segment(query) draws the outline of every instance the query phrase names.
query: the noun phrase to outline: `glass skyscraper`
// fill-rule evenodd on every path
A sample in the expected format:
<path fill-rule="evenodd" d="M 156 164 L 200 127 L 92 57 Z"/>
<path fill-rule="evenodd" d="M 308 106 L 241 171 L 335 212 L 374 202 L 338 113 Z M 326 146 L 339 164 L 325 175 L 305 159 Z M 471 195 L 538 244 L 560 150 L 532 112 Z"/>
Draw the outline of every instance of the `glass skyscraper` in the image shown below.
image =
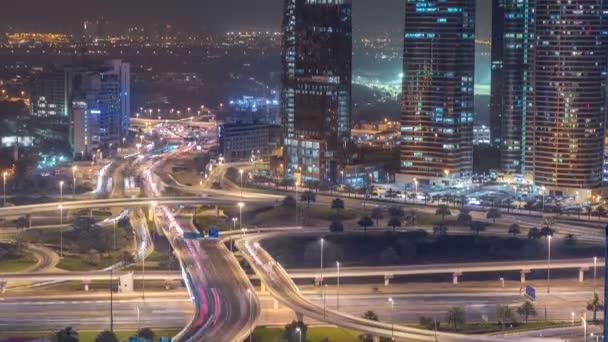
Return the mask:
<path fill-rule="evenodd" d="M 282 58 L 282 116 L 285 129 L 284 154 L 286 163 L 285 170 L 287 177 L 298 177 L 303 180 L 320 181 L 336 180 L 337 168 L 349 158 L 351 105 L 352 41 L 351 0 L 285 0 L 283 28 L 284 36 Z"/>
<path fill-rule="evenodd" d="M 527 92 L 529 80 L 529 54 L 533 49 L 534 0 L 494 0 L 492 32 L 492 90 L 491 94 L 492 114 L 492 119 L 496 121 L 498 131 L 496 135 L 499 139 L 500 147 L 500 170 L 511 173 L 521 173 L 524 159 L 525 133 L 525 119 L 527 115 Z"/>
<path fill-rule="evenodd" d="M 535 183 L 559 192 L 572 192 L 576 189 L 593 189 L 601 186 L 606 116 L 606 71 L 608 58 L 606 48 L 608 9 L 604 0 L 535 0 L 536 18 L 534 47 L 530 54 L 530 79 L 525 137 L 525 171 L 533 174 Z M 587 198 L 591 194 L 582 194 Z"/>
<path fill-rule="evenodd" d="M 466 177 L 472 174 L 473 155 L 472 138 L 473 133 L 475 48 L 475 0 L 407 0 L 405 4 L 405 24 L 403 66 L 403 89 L 401 121 L 401 160 L 399 181 L 408 182 L 416 178 L 420 181 L 434 182 L 445 177 Z"/>

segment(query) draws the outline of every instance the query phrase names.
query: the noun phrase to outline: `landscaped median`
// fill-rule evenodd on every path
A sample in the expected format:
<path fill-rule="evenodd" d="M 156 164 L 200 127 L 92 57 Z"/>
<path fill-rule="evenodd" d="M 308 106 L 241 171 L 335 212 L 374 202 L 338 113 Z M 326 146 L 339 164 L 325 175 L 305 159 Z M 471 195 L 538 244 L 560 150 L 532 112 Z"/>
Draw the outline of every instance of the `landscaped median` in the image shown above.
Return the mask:
<path fill-rule="evenodd" d="M 14 338 L 41 338 L 45 337 L 53 339 L 55 337 L 56 331 L 2 331 L 0 334 L 0 342 L 1 342 L 5 339 Z M 101 331 L 87 330 L 77 330 L 78 342 L 95 342 L 95 338 Z M 121 342 L 127 342 L 130 336 L 137 336 L 137 330 L 115 330 L 114 332 Z M 172 329 L 163 329 L 153 330 L 157 338 L 161 336 L 166 337 L 174 337 L 182 328 L 174 328 Z"/>
<path fill-rule="evenodd" d="M 37 261 L 36 257 L 29 251 L 27 249 L 23 243 L 19 242 L 14 243 L 0 242 L 0 273 L 8 273 L 24 271 L 36 265 Z"/>

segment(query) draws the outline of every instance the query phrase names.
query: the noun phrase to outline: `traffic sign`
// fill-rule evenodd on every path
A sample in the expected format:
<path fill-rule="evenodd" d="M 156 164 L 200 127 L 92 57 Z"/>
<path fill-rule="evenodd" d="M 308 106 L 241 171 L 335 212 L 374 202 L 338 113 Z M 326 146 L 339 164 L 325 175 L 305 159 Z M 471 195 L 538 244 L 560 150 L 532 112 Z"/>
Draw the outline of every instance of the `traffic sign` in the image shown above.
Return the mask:
<path fill-rule="evenodd" d="M 208 232 L 208 237 L 211 239 L 218 239 L 219 237 L 219 230 L 217 228 L 213 227 L 211 228 L 213 229 L 209 229 Z"/>
<path fill-rule="evenodd" d="M 204 239 L 205 236 L 204 233 L 194 232 L 184 232 L 183 234 L 183 238 L 187 240 L 195 240 Z"/>
<path fill-rule="evenodd" d="M 536 297 L 536 291 L 534 287 L 527 285 L 525 291 L 525 296 L 529 298 L 530 300 L 535 301 Z"/>
<path fill-rule="evenodd" d="M 159 337 L 158 342 L 171 342 L 171 338 L 162 336 L 163 337 Z"/>

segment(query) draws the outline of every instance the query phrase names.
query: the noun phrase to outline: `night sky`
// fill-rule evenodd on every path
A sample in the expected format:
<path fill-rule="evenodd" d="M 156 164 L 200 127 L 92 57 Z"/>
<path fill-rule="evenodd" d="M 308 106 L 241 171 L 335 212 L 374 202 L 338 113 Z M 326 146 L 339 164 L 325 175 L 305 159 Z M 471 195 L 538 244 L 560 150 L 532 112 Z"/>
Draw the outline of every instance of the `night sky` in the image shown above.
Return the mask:
<path fill-rule="evenodd" d="M 146 24 L 154 23 L 161 24 L 173 24 L 183 29 L 194 30 L 202 29 L 219 30 L 259 27 L 274 29 L 280 28 L 282 7 L 282 0 L 109 0 L 17 0 L 5 5 L 0 12 L 0 22 L 24 29 L 33 30 L 51 30 L 68 31 L 78 26 L 82 19 L 104 16 L 121 23 Z M 381 31 L 397 32 L 401 30 L 404 0 L 353 0 L 353 21 L 354 29 L 359 35 Z M 478 36 L 485 39 L 489 38 L 489 27 L 491 0 L 478 0 Z"/>

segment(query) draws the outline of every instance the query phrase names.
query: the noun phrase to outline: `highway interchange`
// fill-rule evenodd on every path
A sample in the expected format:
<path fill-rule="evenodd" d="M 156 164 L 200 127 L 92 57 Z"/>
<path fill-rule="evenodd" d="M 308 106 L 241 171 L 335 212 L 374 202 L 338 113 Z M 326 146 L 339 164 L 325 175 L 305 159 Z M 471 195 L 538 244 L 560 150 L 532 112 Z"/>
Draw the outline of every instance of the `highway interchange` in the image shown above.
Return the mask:
<path fill-rule="evenodd" d="M 443 313 L 450 307 L 462 304 L 475 309 L 466 312 L 473 319 L 494 314 L 496 305 L 521 301 L 520 291 L 462 293 L 451 291 L 441 291 L 427 295 L 402 293 L 390 294 L 400 303 L 393 317 L 387 317 L 386 295 L 380 294 L 344 294 L 341 300 L 341 311 L 335 310 L 336 300 L 324 298 L 314 289 L 304 294 L 291 279 L 301 277 L 314 278 L 316 270 L 301 270 L 285 271 L 258 243 L 270 233 L 253 233 L 236 239 L 236 244 L 270 293 L 256 291 L 234 257 L 220 241 L 190 241 L 182 239 L 183 231 L 196 231 L 190 220 L 175 217 L 169 206 L 180 205 L 234 203 L 238 201 L 257 203 L 280 200 L 284 195 L 250 192 L 223 191 L 204 189 L 205 196 L 193 186 L 186 186 L 175 181 L 173 185 L 196 196 L 163 196 L 162 190 L 167 181 L 154 170 L 173 156 L 189 152 L 192 146 L 184 146 L 174 152 L 168 153 L 160 159 L 143 160 L 138 168 L 144 177 L 144 188 L 147 198 L 124 199 L 124 192 L 112 190 L 113 198 L 69 201 L 0 208 L 0 216 L 9 217 L 34 213 L 57 212 L 59 205 L 64 209 L 100 208 L 151 208 L 182 264 L 182 271 L 178 276 L 184 279 L 189 293 L 185 297 L 183 292 L 165 296 L 152 293 L 145 301 L 135 298 L 116 299 L 114 310 L 116 328 L 130 328 L 144 326 L 165 327 L 186 326 L 175 340 L 212 341 L 232 341 L 243 340 L 255 325 L 293 319 L 293 314 L 279 310 L 267 316 L 262 308 L 274 306 L 272 297 L 308 321 L 329 323 L 373 334 L 413 341 L 488 341 L 519 340 L 534 341 L 531 336 L 515 337 L 477 336 L 473 338 L 456 334 L 439 333 L 386 323 L 394 319 L 399 322 L 411 322 L 421 315 Z M 33 326 L 52 329 L 69 324 L 96 327 L 108 326 L 107 298 L 82 299 L 56 298 L 52 300 L 9 297 L 0 302 L 0 327 Z M 581 289 L 575 286 L 564 286 L 555 288 L 553 297 L 541 298 L 541 302 L 548 307 L 552 319 L 567 319 L 572 311 L 571 306 L 581 307 L 589 297 L 590 289 Z M 440 268 L 442 273 L 453 273 L 454 269 L 470 271 L 482 267 L 484 272 L 506 270 L 496 265 L 470 265 L 471 269 L 467 270 L 461 265 L 439 265 L 409 268 L 413 272 L 431 272 Z M 504 215 L 504 222 L 538 225 L 540 219 L 534 216 Z M 374 309 L 380 314 L 382 322 L 374 322 L 358 318 L 364 308 Z M 408 268 L 362 270 L 351 269 L 351 273 L 361 272 L 371 275 L 382 275 L 388 272 L 407 272 Z M 589 260 L 573 260 L 560 263 L 565 267 L 590 267 Z M 587 239 L 602 238 L 601 228 L 583 228 Z M 544 268 L 544 263 L 536 261 L 534 265 L 508 265 L 509 269 Z M 334 196 L 319 195 L 316 205 L 328 205 Z M 362 206 L 361 200 L 345 198 L 346 206 L 357 207 Z M 109 164 L 100 175 L 101 183 L 107 182 L 105 172 L 116 171 Z M 568 224 L 556 223 L 557 230 L 567 232 L 572 229 Z M 18 307 L 27 309 L 24 314 L 6 317 Z M 93 275 L 72 274 L 74 280 Z M 481 213 L 473 212 L 474 218 L 484 219 Z M 419 207 L 419 210 L 433 212 L 434 208 Z M 53 319 L 48 319 L 47 312 L 55 312 Z M 368 203 L 368 205 L 382 205 L 381 201 Z M 345 269 L 344 277 L 349 276 L 349 270 Z M 220 168 L 217 175 L 224 177 Z"/>

